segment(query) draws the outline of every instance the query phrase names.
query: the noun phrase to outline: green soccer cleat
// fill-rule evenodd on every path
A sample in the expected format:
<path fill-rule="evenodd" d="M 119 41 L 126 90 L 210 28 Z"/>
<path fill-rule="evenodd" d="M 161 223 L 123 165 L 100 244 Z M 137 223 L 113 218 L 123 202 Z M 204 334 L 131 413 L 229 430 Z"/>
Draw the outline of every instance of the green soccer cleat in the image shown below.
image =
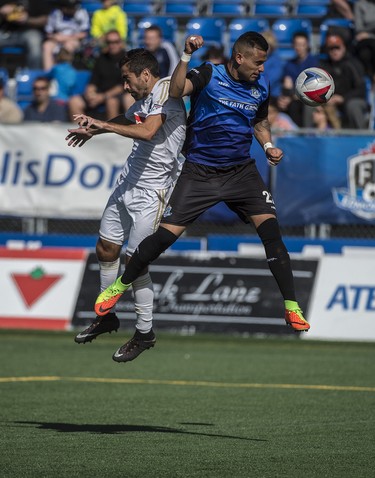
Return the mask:
<path fill-rule="evenodd" d="M 131 284 L 126 285 L 121 282 L 121 276 L 99 295 L 96 301 L 95 306 L 95 313 L 100 317 L 108 314 L 115 305 L 125 291 L 129 288 Z"/>

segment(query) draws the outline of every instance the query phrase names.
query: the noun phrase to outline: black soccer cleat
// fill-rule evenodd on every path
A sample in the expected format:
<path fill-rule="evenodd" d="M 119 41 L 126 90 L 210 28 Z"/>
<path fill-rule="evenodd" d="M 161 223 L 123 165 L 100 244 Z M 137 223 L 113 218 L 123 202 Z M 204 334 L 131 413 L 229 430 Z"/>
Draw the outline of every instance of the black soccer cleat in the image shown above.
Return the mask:
<path fill-rule="evenodd" d="M 125 362 L 131 361 L 138 357 L 142 352 L 153 347 L 156 343 L 156 339 L 155 335 L 152 330 L 146 334 L 142 334 L 137 331 L 132 338 L 117 350 L 112 356 L 113 360 L 120 363 Z"/>
<path fill-rule="evenodd" d="M 120 322 L 115 313 L 110 313 L 103 317 L 99 317 L 87 328 L 78 334 L 74 339 L 76 343 L 85 343 L 90 342 L 100 335 L 108 332 L 117 331 L 120 325 Z"/>

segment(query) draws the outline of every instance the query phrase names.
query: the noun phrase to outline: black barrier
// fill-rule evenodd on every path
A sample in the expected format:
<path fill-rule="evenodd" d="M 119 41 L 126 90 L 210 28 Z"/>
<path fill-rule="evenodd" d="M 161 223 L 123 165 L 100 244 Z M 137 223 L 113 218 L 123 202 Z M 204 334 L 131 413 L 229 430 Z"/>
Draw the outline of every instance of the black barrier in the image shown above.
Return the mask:
<path fill-rule="evenodd" d="M 155 292 L 154 317 L 154 327 L 160 329 L 197 331 L 226 332 L 271 333 L 284 334 L 293 333 L 285 324 L 283 317 L 283 301 L 276 283 L 269 270 L 265 259 L 251 258 L 223 255 L 179 255 L 165 254 L 150 266 Z M 72 324 L 75 327 L 83 327 L 90 323 L 95 317 L 93 306 L 99 290 L 99 271 L 95 254 L 89 254 Z M 296 288 L 299 302 L 304 311 L 308 310 L 309 300 L 313 286 L 318 262 L 314 260 L 292 260 Z M 129 289 L 115 306 L 123 327 L 134 327 L 135 321 L 133 296 Z"/>

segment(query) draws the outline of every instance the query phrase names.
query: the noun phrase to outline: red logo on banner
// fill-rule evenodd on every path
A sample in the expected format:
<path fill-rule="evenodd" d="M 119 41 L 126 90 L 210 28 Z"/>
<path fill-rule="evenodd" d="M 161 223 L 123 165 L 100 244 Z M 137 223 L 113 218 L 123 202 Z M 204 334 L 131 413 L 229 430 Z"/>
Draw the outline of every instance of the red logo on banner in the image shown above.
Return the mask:
<path fill-rule="evenodd" d="M 17 274 L 19 273 L 12 274 L 12 277 L 15 282 L 22 297 L 27 307 L 30 308 L 38 299 L 44 295 L 49 288 L 62 278 L 62 274 L 56 275 L 47 275 L 40 266 L 38 267 L 29 274 Z"/>

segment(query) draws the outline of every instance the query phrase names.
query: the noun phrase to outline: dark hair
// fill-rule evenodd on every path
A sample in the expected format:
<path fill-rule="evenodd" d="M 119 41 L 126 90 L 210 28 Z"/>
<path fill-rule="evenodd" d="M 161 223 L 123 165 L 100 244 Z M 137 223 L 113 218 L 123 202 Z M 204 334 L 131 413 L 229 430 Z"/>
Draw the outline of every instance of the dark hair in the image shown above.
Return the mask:
<path fill-rule="evenodd" d="M 235 42 L 233 46 L 233 53 L 237 53 L 241 48 L 256 48 L 261 50 L 267 52 L 269 47 L 268 43 L 262 35 L 257 32 L 253 31 L 249 31 L 242 34 Z"/>
<path fill-rule="evenodd" d="M 157 25 L 153 24 L 148 27 L 144 29 L 144 32 L 150 31 L 154 31 L 158 33 L 161 38 L 163 36 L 163 32 L 161 28 Z"/>
<path fill-rule="evenodd" d="M 120 68 L 126 64 L 129 70 L 129 71 L 134 73 L 138 78 L 144 69 L 149 69 L 151 73 L 154 77 L 160 77 L 159 69 L 159 65 L 156 59 L 152 53 L 143 48 L 137 48 L 128 51 L 125 55 L 119 62 L 119 66 Z"/>
<path fill-rule="evenodd" d="M 43 82 L 47 83 L 48 87 L 50 84 L 50 79 L 48 77 L 44 76 L 39 76 L 34 79 L 33 84 L 34 84 L 39 81 L 43 81 Z"/>
<path fill-rule="evenodd" d="M 305 38 L 309 43 L 310 39 L 310 38 L 307 32 L 303 31 L 298 31 L 294 33 L 292 37 L 292 39 L 293 43 L 296 38 L 297 37 L 301 37 Z"/>

